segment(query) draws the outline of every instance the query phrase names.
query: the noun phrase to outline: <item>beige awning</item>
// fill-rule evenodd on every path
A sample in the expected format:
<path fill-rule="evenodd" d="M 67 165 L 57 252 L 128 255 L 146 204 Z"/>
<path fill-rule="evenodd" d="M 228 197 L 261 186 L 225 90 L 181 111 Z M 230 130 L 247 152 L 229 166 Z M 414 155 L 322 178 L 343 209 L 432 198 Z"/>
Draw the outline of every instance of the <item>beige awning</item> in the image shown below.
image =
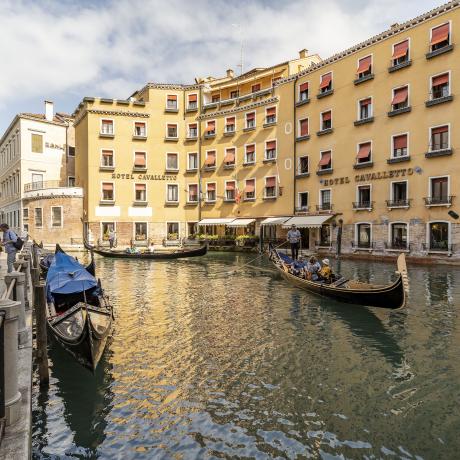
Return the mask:
<path fill-rule="evenodd" d="M 267 218 L 261 222 L 261 225 L 280 225 L 287 221 L 291 217 L 270 217 L 268 218 Z"/>
<path fill-rule="evenodd" d="M 203 219 L 197 223 L 201 226 L 208 225 L 225 225 L 235 220 L 234 218 L 209 218 L 207 219 Z"/>
<path fill-rule="evenodd" d="M 296 216 L 291 218 L 283 223 L 283 228 L 287 228 L 294 224 L 295 225 L 300 228 L 319 228 L 330 219 L 334 216 L 328 215 L 317 215 L 315 216 Z"/>
<path fill-rule="evenodd" d="M 254 222 L 255 222 L 255 219 L 251 218 L 240 218 L 242 219 L 237 219 L 227 225 L 227 226 L 232 227 L 244 227 L 249 225 Z"/>

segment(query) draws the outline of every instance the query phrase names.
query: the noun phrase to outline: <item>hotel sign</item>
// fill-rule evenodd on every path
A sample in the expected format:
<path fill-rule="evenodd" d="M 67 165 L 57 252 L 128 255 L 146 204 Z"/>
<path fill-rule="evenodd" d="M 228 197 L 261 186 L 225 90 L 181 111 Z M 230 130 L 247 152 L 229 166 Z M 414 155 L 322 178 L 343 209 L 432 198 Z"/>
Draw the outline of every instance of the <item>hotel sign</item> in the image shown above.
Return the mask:
<path fill-rule="evenodd" d="M 152 174 L 143 174 L 121 173 L 112 173 L 112 179 L 138 180 L 164 181 L 176 181 L 177 179 L 176 175 Z"/>
<path fill-rule="evenodd" d="M 371 182 L 375 180 L 399 178 L 409 176 L 414 174 L 414 168 L 405 168 L 401 169 L 372 173 L 358 174 L 354 176 L 354 180 L 356 183 L 363 182 Z M 350 183 L 350 178 L 347 176 L 343 177 L 330 179 L 323 179 L 323 185 L 328 186 L 346 184 Z"/>

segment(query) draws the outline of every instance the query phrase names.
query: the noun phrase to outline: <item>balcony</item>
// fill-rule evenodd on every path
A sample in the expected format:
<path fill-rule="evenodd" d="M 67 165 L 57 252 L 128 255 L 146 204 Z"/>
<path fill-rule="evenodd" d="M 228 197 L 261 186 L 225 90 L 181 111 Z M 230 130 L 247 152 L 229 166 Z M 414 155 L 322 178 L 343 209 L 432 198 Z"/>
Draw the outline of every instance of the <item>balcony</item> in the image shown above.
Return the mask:
<path fill-rule="evenodd" d="M 373 201 L 362 201 L 358 202 L 354 202 L 352 203 L 353 207 L 354 210 L 357 211 L 363 210 L 372 211 L 374 203 Z"/>
<path fill-rule="evenodd" d="M 443 156 L 449 156 L 453 154 L 453 150 L 450 148 L 444 148 L 446 149 L 433 150 L 425 153 L 425 158 L 431 158 Z"/>
<path fill-rule="evenodd" d="M 138 140 L 143 141 L 147 140 L 147 137 L 145 133 L 143 134 L 133 134 L 132 139 L 134 140 Z"/>
<path fill-rule="evenodd" d="M 53 181 L 44 181 L 28 183 L 24 185 L 24 197 L 29 199 L 34 198 L 48 198 L 56 196 L 68 196 L 83 197 L 83 189 L 80 187 L 75 187 L 61 186 L 61 181 L 55 180 Z"/>
<path fill-rule="evenodd" d="M 354 80 L 354 84 L 355 86 L 360 84 L 374 79 L 374 74 L 368 74 Z"/>
<path fill-rule="evenodd" d="M 399 70 L 403 69 L 412 65 L 412 61 L 411 60 L 407 60 L 394 65 L 394 63 L 392 60 L 390 67 L 388 68 L 388 72 L 391 73 L 395 72 Z"/>
<path fill-rule="evenodd" d="M 440 197 L 425 197 L 424 199 L 426 208 L 427 207 L 443 206 L 450 207 L 452 204 L 452 200 L 455 196 L 444 196 Z"/>
<path fill-rule="evenodd" d="M 431 51 L 426 54 L 426 59 L 431 59 L 440 55 L 444 54 L 453 50 L 454 46 L 454 45 L 450 44 L 452 45 L 447 45 L 441 48 Z"/>
<path fill-rule="evenodd" d="M 406 209 L 410 207 L 410 205 L 411 199 L 401 199 L 397 200 L 386 200 L 386 204 L 388 209 L 395 209 L 399 208 Z"/>
<path fill-rule="evenodd" d="M 453 96 L 451 95 L 445 95 L 447 96 L 436 97 L 429 100 L 425 102 L 425 106 L 428 107 L 430 107 L 448 102 L 453 101 Z"/>
<path fill-rule="evenodd" d="M 316 210 L 317 212 L 332 211 L 333 207 L 334 206 L 330 203 L 321 203 L 323 204 L 316 205 Z"/>

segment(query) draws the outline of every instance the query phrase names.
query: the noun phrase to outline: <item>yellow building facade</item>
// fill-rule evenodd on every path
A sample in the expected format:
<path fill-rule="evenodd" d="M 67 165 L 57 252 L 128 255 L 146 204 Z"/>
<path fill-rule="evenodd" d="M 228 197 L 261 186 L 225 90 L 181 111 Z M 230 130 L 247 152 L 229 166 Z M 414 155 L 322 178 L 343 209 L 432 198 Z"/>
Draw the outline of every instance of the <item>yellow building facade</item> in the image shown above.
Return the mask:
<path fill-rule="evenodd" d="M 324 61 L 303 49 L 297 59 L 268 68 L 256 68 L 236 78 L 230 70 L 223 79 L 203 78 L 190 85 L 148 84 L 127 100 L 85 98 L 75 112 L 77 161 L 76 180 L 85 189 L 84 220 L 94 239 L 103 240 L 109 228 L 115 227 L 120 244 L 148 240 L 158 243 L 190 237 L 202 232 L 232 236 L 245 233 L 261 235 L 266 239 L 283 238 L 287 227 L 294 223 L 302 229 L 302 247 L 317 251 L 388 257 L 403 251 L 416 258 L 441 257 L 448 261 L 458 257 L 459 229 L 456 202 L 460 164 L 456 158 L 457 77 L 460 72 L 455 39 L 460 32 L 460 3 L 452 2 L 389 30 Z"/>

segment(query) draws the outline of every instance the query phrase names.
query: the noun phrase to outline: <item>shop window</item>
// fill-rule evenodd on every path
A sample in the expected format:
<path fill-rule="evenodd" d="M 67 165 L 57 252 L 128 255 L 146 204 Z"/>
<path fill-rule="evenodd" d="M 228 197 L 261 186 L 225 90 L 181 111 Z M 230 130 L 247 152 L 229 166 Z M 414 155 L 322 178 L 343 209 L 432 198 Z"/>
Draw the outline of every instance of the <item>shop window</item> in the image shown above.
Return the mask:
<path fill-rule="evenodd" d="M 429 249 L 433 250 L 446 251 L 449 249 L 449 224 L 446 222 L 430 222 L 429 225 Z"/>

